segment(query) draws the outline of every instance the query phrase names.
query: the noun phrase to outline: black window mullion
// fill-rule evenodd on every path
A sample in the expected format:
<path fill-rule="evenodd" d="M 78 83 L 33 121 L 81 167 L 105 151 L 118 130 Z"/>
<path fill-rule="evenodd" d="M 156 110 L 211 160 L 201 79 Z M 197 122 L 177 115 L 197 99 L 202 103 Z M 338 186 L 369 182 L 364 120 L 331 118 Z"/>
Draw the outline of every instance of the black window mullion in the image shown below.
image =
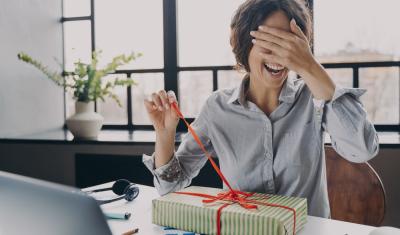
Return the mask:
<path fill-rule="evenodd" d="M 91 48 L 92 52 L 96 50 L 95 41 L 95 9 L 94 11 L 95 5 L 94 0 L 91 0 L 91 4 L 90 8 L 91 12 L 90 16 L 91 26 Z"/>
<path fill-rule="evenodd" d="M 355 88 L 359 88 L 359 68 L 358 66 L 354 66 L 353 69 L 353 87 Z"/>
<path fill-rule="evenodd" d="M 83 16 L 81 17 L 63 17 L 61 18 L 61 22 L 76 21 L 92 20 L 91 19 L 91 17 L 89 16 Z"/>
<path fill-rule="evenodd" d="M 95 5 L 94 0 L 90 0 L 90 13 L 91 31 L 91 53 L 92 53 L 96 50 L 95 41 L 95 22 L 94 17 L 95 19 L 94 3 Z M 95 99 L 94 104 L 94 108 L 96 113 L 98 108 L 97 106 L 97 102 Z"/>
<path fill-rule="evenodd" d="M 128 129 L 132 130 L 133 129 L 132 112 L 132 86 L 127 86 L 127 112 L 128 118 L 127 116 L 128 124 Z M 131 74 L 129 73 L 127 74 L 126 74 L 128 79 L 131 79 Z"/>
<path fill-rule="evenodd" d="M 164 86 L 166 91 L 171 90 L 175 92 L 177 98 L 179 98 L 178 87 L 178 73 L 177 42 L 177 27 L 176 0 L 163 0 L 163 18 L 164 56 Z"/>
<path fill-rule="evenodd" d="M 212 76 L 213 80 L 213 91 L 216 91 L 218 88 L 218 71 L 219 70 L 216 69 L 212 70 L 213 78 Z"/>

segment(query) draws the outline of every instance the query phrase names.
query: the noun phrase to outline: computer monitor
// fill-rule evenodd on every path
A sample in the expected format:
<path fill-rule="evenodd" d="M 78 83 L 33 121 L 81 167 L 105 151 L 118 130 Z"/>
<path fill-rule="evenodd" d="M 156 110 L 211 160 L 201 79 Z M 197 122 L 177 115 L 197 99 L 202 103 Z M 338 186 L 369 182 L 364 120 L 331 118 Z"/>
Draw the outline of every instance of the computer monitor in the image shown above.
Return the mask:
<path fill-rule="evenodd" d="M 18 235 L 22 234 L 39 235 L 69 235 L 73 234 L 98 235 L 110 235 L 111 233 L 103 213 L 94 199 L 86 195 L 77 189 L 26 177 L 0 171 L 0 235 Z"/>

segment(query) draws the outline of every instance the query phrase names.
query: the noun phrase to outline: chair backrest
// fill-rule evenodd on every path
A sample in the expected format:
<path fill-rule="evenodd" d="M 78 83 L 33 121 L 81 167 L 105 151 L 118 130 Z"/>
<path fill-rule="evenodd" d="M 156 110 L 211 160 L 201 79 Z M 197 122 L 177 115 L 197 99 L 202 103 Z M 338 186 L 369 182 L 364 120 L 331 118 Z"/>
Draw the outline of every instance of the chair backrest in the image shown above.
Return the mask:
<path fill-rule="evenodd" d="M 353 163 L 346 160 L 334 151 L 332 147 L 325 146 L 328 190 L 332 219 L 374 226 L 380 226 L 384 218 L 386 202 L 385 201 L 385 191 L 382 183 L 378 175 L 372 167 L 367 163 Z"/>

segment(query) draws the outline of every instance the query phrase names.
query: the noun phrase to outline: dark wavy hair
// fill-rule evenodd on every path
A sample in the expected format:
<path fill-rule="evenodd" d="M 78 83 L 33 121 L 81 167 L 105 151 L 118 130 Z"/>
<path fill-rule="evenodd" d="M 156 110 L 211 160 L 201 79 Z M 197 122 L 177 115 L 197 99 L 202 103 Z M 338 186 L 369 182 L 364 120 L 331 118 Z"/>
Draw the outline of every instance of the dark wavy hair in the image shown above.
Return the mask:
<path fill-rule="evenodd" d="M 303 0 L 248 0 L 239 6 L 234 15 L 231 22 L 231 30 L 230 43 L 236 59 L 236 69 L 250 71 L 248 60 L 250 51 L 253 45 L 251 41 L 250 31 L 257 30 L 259 25 L 263 23 L 268 16 L 275 12 L 280 10 L 284 12 L 289 19 L 294 18 L 298 25 L 311 42 L 311 38 L 312 24 L 310 11 Z"/>

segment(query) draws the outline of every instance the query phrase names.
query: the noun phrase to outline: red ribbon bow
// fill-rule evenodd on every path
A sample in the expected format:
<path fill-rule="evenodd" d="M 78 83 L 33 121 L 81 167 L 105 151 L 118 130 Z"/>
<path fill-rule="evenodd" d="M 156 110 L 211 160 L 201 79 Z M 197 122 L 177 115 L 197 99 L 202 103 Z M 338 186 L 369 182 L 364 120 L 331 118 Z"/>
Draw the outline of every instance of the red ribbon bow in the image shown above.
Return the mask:
<path fill-rule="evenodd" d="M 193 137 L 212 165 L 214 169 L 230 191 L 218 193 L 217 196 L 199 193 L 183 192 L 174 192 L 177 194 L 196 196 L 206 198 L 201 201 L 204 203 L 213 203 L 218 201 L 223 202 L 227 202 L 218 208 L 217 213 L 217 235 L 221 235 L 221 215 L 222 209 L 230 205 L 234 204 L 238 204 L 242 207 L 246 209 L 257 209 L 257 205 L 259 205 L 282 208 L 293 212 L 293 235 L 295 234 L 296 228 L 296 213 L 295 209 L 289 207 L 271 203 L 267 203 L 246 199 L 251 196 L 255 193 L 248 193 L 233 189 L 211 156 L 205 148 L 200 139 L 196 133 L 190 125 L 185 119 L 183 115 L 179 109 L 176 102 L 171 104 L 173 108 L 179 117 L 179 118 L 183 120 L 189 131 Z"/>

